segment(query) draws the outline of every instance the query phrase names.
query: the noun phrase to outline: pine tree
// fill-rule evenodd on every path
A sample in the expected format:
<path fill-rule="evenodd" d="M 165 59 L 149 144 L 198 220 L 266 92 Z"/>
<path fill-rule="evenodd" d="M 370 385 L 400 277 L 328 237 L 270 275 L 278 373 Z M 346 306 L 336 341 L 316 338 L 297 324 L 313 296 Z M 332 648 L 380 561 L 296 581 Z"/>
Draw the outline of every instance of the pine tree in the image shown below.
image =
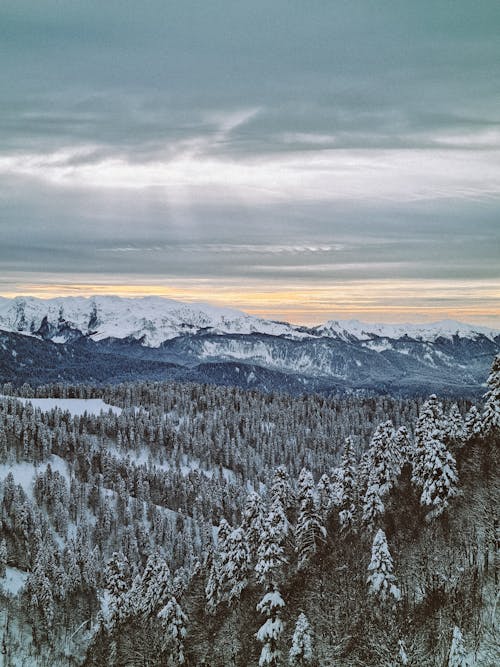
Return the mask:
<path fill-rule="evenodd" d="M 472 406 L 465 416 L 464 427 L 465 439 L 468 440 L 478 436 L 481 433 L 483 424 L 481 414 L 476 406 Z"/>
<path fill-rule="evenodd" d="M 362 520 L 364 525 L 371 529 L 375 528 L 386 511 L 382 497 L 381 488 L 378 483 L 376 473 L 370 475 L 368 485 L 364 498 Z"/>
<path fill-rule="evenodd" d="M 443 442 L 436 440 L 428 440 L 425 454 L 421 496 L 420 501 L 422 505 L 431 508 L 426 518 L 430 520 L 441 515 L 449 505 L 449 500 L 457 494 L 457 485 L 458 479 L 455 460 L 452 455 L 446 448 Z"/>
<path fill-rule="evenodd" d="M 308 620 L 304 613 L 301 613 L 297 620 L 294 633 L 292 639 L 292 645 L 289 652 L 289 665 L 296 667 L 305 667 L 312 664 L 313 658 L 312 634 L 310 625 Z"/>
<path fill-rule="evenodd" d="M 261 651 L 259 662 L 259 667 L 277 667 L 279 664 L 281 653 L 278 648 L 279 639 L 284 629 L 284 625 L 280 617 L 280 611 L 284 608 L 285 604 L 278 590 L 274 589 L 272 592 L 266 593 L 257 606 L 257 611 L 267 617 L 265 623 L 261 626 L 256 635 L 257 640 L 263 645 Z"/>
<path fill-rule="evenodd" d="M 289 529 L 288 522 L 280 502 L 276 499 L 273 503 L 267 516 L 264 521 L 257 553 L 257 560 L 255 568 L 258 582 L 269 586 L 278 584 L 282 578 L 283 574 L 283 567 L 287 560 L 285 552 L 285 542 Z"/>
<path fill-rule="evenodd" d="M 329 477 L 327 474 L 323 474 L 319 480 L 317 487 L 318 507 L 321 515 L 324 522 L 327 521 L 330 511 L 333 505 L 333 488 Z"/>
<path fill-rule="evenodd" d="M 291 484 L 289 475 L 284 466 L 280 466 L 276 468 L 272 482 L 270 492 L 271 505 L 276 501 L 280 503 L 283 508 L 286 515 L 288 516 L 290 512 L 294 510 L 296 499 Z"/>
<path fill-rule="evenodd" d="M 226 541 L 226 551 L 221 554 L 220 569 L 220 583 L 222 590 L 222 598 L 231 604 L 231 601 L 240 597 L 242 591 L 248 583 L 248 574 L 249 570 L 250 556 L 247 542 L 242 528 L 237 528 L 231 532 Z"/>
<path fill-rule="evenodd" d="M 326 538 L 326 530 L 322 523 L 321 518 L 316 503 L 314 488 L 304 486 L 300 491 L 301 502 L 298 517 L 296 531 L 296 535 L 298 559 L 298 569 L 304 567 L 315 554 L 319 543 L 324 542 Z"/>
<path fill-rule="evenodd" d="M 104 584 L 109 593 L 110 598 L 108 624 L 111 629 L 115 623 L 120 623 L 127 619 L 131 611 L 129 606 L 128 593 L 131 586 L 130 575 L 130 568 L 127 560 L 122 552 L 115 552 L 107 562 L 104 575 L 105 580 Z"/>
<path fill-rule="evenodd" d="M 453 630 L 452 642 L 450 648 L 447 666 L 449 667 L 468 667 L 469 663 L 463 638 L 461 631 L 458 626 L 455 626 Z"/>
<path fill-rule="evenodd" d="M 401 597 L 401 593 L 396 584 L 396 579 L 393 573 L 393 561 L 389 550 L 385 534 L 380 528 L 375 536 L 372 547 L 372 552 L 371 559 L 368 569 L 369 574 L 367 579 L 369 594 L 372 595 L 382 604 L 390 602 L 398 602 Z"/>
<path fill-rule="evenodd" d="M 241 525 L 248 547 L 251 562 L 255 563 L 259 544 L 264 522 L 262 501 L 260 496 L 256 493 L 252 492 L 247 497 Z"/>
<path fill-rule="evenodd" d="M 158 614 L 158 618 L 162 629 L 162 650 L 166 656 L 166 665 L 169 667 L 174 667 L 185 664 L 184 645 L 184 641 L 187 633 L 186 629 L 187 621 L 187 617 L 174 596 L 172 597 Z"/>
<path fill-rule="evenodd" d="M 488 390 L 485 395 L 485 403 L 483 413 L 483 425 L 485 432 L 498 432 L 500 429 L 500 354 L 495 357 L 489 376 L 487 380 Z"/>
<path fill-rule="evenodd" d="M 140 587 L 141 595 L 140 605 L 142 614 L 146 616 L 152 616 L 159 607 L 163 607 L 172 589 L 172 579 L 170 570 L 164 558 L 163 558 L 156 552 L 149 557 L 141 579 Z"/>
<path fill-rule="evenodd" d="M 341 486 L 339 513 L 339 519 L 342 531 L 348 531 L 354 528 L 356 516 L 356 462 L 351 439 L 347 438 L 345 442 L 345 446 L 339 471 L 339 482 Z"/>
<path fill-rule="evenodd" d="M 456 450 L 462 446 L 463 446 L 465 438 L 465 430 L 464 423 L 457 404 L 453 402 L 444 423 L 445 425 L 445 443 Z"/>
<path fill-rule="evenodd" d="M 417 423 L 416 436 L 416 444 L 412 464 L 412 481 L 421 491 L 420 503 L 424 506 L 430 508 L 427 518 L 430 520 L 440 515 L 447 508 L 449 501 L 457 492 L 457 485 L 458 479 L 455 460 L 444 444 L 445 432 L 443 425 L 444 419 L 441 407 L 434 395 L 423 406 Z"/>
<path fill-rule="evenodd" d="M 3 537 L 0 541 L 0 578 L 4 577 L 6 572 L 7 560 L 8 555 L 7 552 L 7 548 L 6 543 Z"/>
<path fill-rule="evenodd" d="M 369 475 L 372 483 L 378 485 L 381 496 L 385 496 L 390 490 L 394 484 L 401 470 L 402 459 L 395 443 L 395 436 L 393 426 L 391 421 L 387 421 L 378 426 L 371 440 L 367 455 Z"/>

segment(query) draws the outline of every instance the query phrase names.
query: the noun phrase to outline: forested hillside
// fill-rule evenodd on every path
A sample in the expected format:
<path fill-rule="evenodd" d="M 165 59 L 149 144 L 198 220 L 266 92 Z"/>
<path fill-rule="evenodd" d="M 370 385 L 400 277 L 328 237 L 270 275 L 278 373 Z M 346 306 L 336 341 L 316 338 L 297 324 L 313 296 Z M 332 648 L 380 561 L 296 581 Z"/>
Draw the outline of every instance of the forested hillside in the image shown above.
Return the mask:
<path fill-rule="evenodd" d="M 0 409 L 1 528 L 0 571 L 2 654 L 4 665 L 273 665 L 495 665 L 499 662 L 494 625 L 498 579 L 498 446 L 500 439 L 500 361 L 497 357 L 488 380 L 489 389 L 483 404 L 453 403 L 431 396 L 425 401 L 381 397 L 332 399 L 315 396 L 294 397 L 193 384 L 135 383 L 97 389 L 89 386 L 3 387 Z M 88 399 L 102 399 L 112 410 L 91 414 Z M 63 398 L 72 399 L 72 413 L 56 406 Z"/>

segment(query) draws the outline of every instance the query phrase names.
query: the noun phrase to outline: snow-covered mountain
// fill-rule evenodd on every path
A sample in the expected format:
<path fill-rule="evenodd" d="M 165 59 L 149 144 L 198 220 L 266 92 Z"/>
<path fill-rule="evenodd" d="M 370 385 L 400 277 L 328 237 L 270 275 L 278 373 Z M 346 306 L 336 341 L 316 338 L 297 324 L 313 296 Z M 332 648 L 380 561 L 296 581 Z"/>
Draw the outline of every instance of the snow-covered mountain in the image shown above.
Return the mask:
<path fill-rule="evenodd" d="M 450 339 L 454 337 L 474 339 L 481 335 L 493 341 L 500 332 L 489 328 L 447 320 L 426 324 L 378 324 L 366 323 L 355 320 L 331 320 L 322 325 L 308 328 L 259 318 L 235 309 L 217 307 L 206 304 L 181 302 L 160 297 L 126 298 L 114 296 L 97 296 L 93 297 L 62 297 L 51 299 L 39 299 L 32 297 L 0 298 L 0 330 L 37 336 L 58 343 L 66 342 L 82 335 L 97 341 L 108 339 L 134 339 L 149 347 L 157 347 L 168 340 L 188 334 L 247 334 L 257 333 L 297 340 L 324 337 L 347 341 L 368 341 L 376 339 L 398 340 L 406 337 L 416 340 L 433 342 L 440 338 Z"/>
<path fill-rule="evenodd" d="M 62 297 L 44 300 L 32 297 L 0 298 L 0 330 L 40 336 L 57 343 L 66 342 L 78 334 L 82 334 L 96 341 L 112 338 L 122 339 L 129 338 L 140 340 L 146 347 L 157 347 L 164 341 L 186 334 L 195 334 L 203 331 L 219 334 L 235 333 L 248 334 L 255 332 L 278 336 L 302 337 L 299 328 L 283 323 L 260 319 L 237 310 L 196 303 L 185 303 L 160 297 L 126 298 L 114 296 L 97 296 L 93 297 Z"/>
<path fill-rule="evenodd" d="M 321 326 L 307 328 L 258 318 L 233 309 L 218 308 L 202 304 L 187 304 L 157 297 L 138 299 L 100 296 L 90 298 L 70 297 L 45 300 L 26 297 L 0 300 L 0 382 L 42 383 L 55 381 L 109 383 L 141 379 L 167 379 L 240 386 L 267 391 L 286 391 L 290 393 L 364 391 L 407 395 L 435 393 L 460 396 L 478 396 L 484 393 L 484 385 L 493 357 L 500 352 L 500 333 L 491 329 L 449 321 L 425 325 L 392 325 L 332 320 Z"/>

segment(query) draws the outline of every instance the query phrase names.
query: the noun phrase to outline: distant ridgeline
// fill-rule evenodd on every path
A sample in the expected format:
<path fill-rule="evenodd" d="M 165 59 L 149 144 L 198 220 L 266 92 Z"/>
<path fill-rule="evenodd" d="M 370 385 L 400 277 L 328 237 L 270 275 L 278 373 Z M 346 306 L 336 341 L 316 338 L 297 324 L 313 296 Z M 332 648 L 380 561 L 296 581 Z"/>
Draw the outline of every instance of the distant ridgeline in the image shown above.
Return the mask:
<path fill-rule="evenodd" d="M 303 393 L 414 396 L 425 396 L 433 392 L 441 396 L 478 399 L 484 392 L 484 384 L 494 356 L 500 352 L 500 331 L 448 321 L 424 325 L 391 325 L 362 323 L 357 321 L 331 321 L 316 327 L 299 326 L 257 318 L 236 310 L 184 303 L 160 298 L 128 299 L 109 297 L 41 299 L 32 298 L 0 299 L 0 382 L 36 385 L 61 382 L 99 385 L 133 381 L 187 381 L 299 395 Z"/>
<path fill-rule="evenodd" d="M 494 615 L 498 585 L 498 447 L 500 443 L 500 360 L 498 356 L 489 375 L 484 405 L 429 399 L 295 397 L 207 385 L 142 382 L 97 388 L 89 386 L 4 387 L 0 405 L 0 627 L 3 664 L 115 666 L 207 665 L 211 667 L 272 665 L 415 666 L 500 665 Z"/>

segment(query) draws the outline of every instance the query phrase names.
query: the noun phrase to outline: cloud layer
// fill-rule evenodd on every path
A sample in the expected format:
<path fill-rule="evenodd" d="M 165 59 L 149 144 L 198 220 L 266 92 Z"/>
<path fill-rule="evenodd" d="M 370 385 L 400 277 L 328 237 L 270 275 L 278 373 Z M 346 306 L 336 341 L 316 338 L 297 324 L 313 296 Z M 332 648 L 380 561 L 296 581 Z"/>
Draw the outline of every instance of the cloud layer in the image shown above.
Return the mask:
<path fill-rule="evenodd" d="M 234 305 L 305 322 L 349 312 L 375 319 L 420 318 L 436 314 L 500 323 L 497 300 L 500 293 L 500 95 L 492 83 L 500 76 L 499 3 L 423 2 L 414 5 L 388 0 L 380 2 L 277 2 L 146 3 L 69 3 L 8 0 L 0 6 L 1 84 L 4 93 L 0 113 L 0 288 L 1 294 L 91 290 L 177 292 L 185 298 L 234 299 Z"/>

